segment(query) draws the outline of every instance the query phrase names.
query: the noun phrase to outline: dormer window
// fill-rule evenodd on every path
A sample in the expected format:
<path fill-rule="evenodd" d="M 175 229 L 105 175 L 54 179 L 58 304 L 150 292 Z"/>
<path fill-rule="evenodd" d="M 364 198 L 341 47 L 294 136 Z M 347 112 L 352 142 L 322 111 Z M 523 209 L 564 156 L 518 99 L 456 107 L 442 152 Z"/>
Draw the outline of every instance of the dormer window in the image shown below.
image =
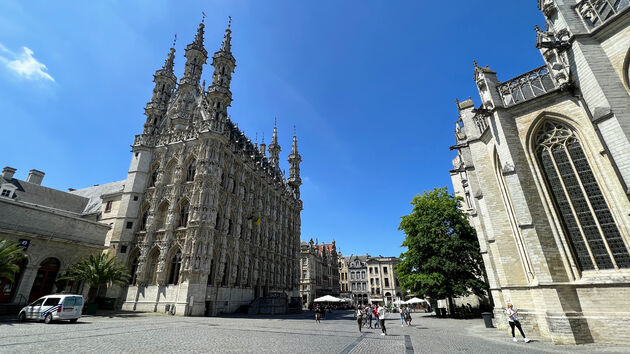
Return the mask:
<path fill-rule="evenodd" d="M 13 198 L 16 189 L 17 189 L 13 184 L 7 183 L 5 183 L 0 186 L 0 197 L 9 198 Z"/>

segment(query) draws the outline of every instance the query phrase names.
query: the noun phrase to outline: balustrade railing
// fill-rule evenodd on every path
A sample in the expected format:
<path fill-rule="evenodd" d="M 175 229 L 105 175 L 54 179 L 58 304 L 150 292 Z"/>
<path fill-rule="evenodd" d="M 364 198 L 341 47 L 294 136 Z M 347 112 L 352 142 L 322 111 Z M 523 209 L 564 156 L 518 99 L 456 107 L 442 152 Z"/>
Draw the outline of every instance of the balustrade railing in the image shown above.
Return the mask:
<path fill-rule="evenodd" d="M 610 18 L 618 13 L 630 4 L 630 0 L 581 0 L 575 7 L 576 11 L 583 20 L 586 26 L 590 29 L 594 29 L 604 23 Z"/>
<path fill-rule="evenodd" d="M 499 92 L 502 98 L 504 105 L 508 107 L 544 94 L 556 88 L 556 87 L 550 75 L 546 65 L 545 65 L 500 84 L 498 87 Z"/>

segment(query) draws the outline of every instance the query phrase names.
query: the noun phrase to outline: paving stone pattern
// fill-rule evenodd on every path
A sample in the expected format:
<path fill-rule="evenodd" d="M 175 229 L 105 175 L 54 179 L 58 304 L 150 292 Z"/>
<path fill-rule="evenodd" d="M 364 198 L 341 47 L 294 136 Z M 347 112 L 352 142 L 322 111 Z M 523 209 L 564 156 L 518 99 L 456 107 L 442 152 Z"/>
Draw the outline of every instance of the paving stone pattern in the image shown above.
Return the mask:
<path fill-rule="evenodd" d="M 388 336 L 380 336 L 380 329 L 365 329 L 360 333 L 350 311 L 340 311 L 328 315 L 320 324 L 315 323 L 310 313 L 279 317 L 191 317 L 185 318 L 151 314 L 144 315 L 116 315 L 109 317 L 83 317 L 77 324 L 63 323 L 46 324 L 31 322 L 24 323 L 10 322 L 0 322 L 0 353 L 44 352 L 49 353 L 103 353 L 107 352 L 126 353 L 171 353 L 175 352 L 198 353 L 378 353 L 485 353 L 549 353 L 574 352 L 621 353 L 626 349 L 620 346 L 555 346 L 547 342 L 513 343 L 505 331 L 483 328 L 482 320 L 461 320 L 439 319 L 421 314 L 414 314 L 414 322 L 412 327 L 401 327 L 398 314 L 388 314 L 386 323 Z"/>

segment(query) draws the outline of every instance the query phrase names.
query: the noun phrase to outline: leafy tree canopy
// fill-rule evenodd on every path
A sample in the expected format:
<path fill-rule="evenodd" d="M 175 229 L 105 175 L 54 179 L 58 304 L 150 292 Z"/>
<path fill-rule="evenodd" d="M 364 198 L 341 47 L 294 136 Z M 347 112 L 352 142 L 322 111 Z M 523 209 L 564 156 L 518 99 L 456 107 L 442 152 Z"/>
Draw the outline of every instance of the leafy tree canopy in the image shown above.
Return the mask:
<path fill-rule="evenodd" d="M 18 262 L 22 260 L 26 256 L 23 251 L 18 245 L 17 243 L 9 242 L 8 240 L 0 239 L 0 278 L 6 278 L 13 283 L 15 275 L 19 270 Z"/>
<path fill-rule="evenodd" d="M 436 188 L 414 197 L 412 201 L 413 209 L 409 215 L 403 216 L 399 228 L 407 235 L 402 245 L 408 248 L 401 255 L 401 261 L 396 269 L 399 280 L 403 288 L 436 299 L 464 296 L 469 294 L 484 295 L 487 288 L 484 278 L 483 263 L 475 231 L 469 224 L 466 215 L 458 208 L 461 198 L 449 195 L 446 188 Z"/>

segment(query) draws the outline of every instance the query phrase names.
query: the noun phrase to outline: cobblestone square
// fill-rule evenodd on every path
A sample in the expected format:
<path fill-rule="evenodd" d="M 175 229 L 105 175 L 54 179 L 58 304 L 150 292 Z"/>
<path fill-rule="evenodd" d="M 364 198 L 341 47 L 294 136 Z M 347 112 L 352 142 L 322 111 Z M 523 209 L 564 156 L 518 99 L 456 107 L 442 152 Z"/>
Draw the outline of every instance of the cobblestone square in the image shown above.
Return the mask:
<path fill-rule="evenodd" d="M 506 333 L 495 329 L 485 329 L 480 319 L 468 320 L 439 319 L 421 314 L 415 314 L 412 327 L 401 327 L 397 314 L 388 314 L 386 320 L 387 336 L 380 336 L 380 329 L 365 328 L 360 334 L 350 311 L 338 311 L 328 315 L 318 325 L 309 314 L 269 317 L 172 317 L 158 314 L 122 315 L 107 317 L 83 317 L 77 324 L 57 323 L 49 325 L 33 322 L 0 322 L 0 353 L 30 353 L 35 352 L 58 353 L 172 353 L 176 352 L 199 353 L 203 352 L 218 353 L 449 353 L 457 352 L 474 353 L 551 353 L 574 352 L 621 353 L 627 349 L 622 347 L 593 345 L 573 347 L 555 346 L 547 342 L 513 343 Z"/>

